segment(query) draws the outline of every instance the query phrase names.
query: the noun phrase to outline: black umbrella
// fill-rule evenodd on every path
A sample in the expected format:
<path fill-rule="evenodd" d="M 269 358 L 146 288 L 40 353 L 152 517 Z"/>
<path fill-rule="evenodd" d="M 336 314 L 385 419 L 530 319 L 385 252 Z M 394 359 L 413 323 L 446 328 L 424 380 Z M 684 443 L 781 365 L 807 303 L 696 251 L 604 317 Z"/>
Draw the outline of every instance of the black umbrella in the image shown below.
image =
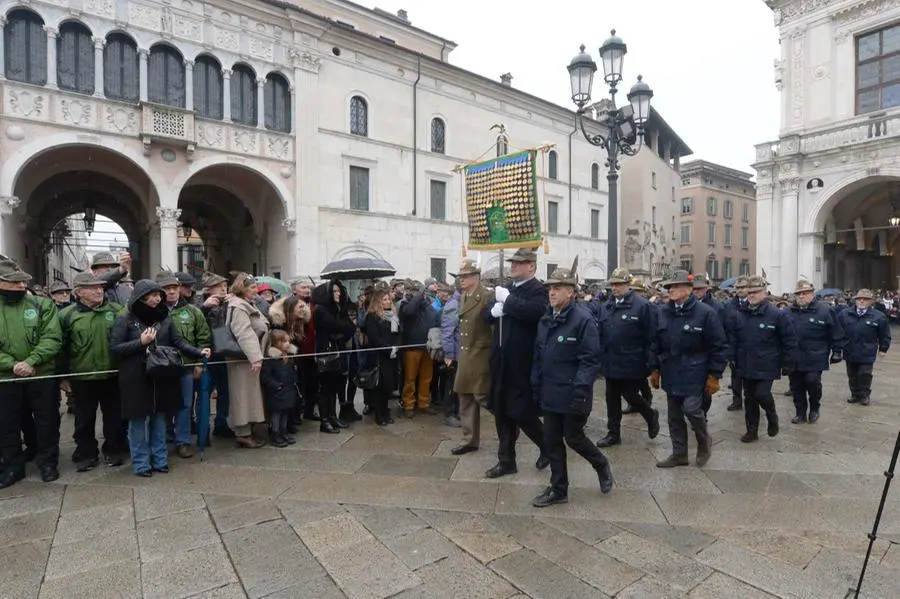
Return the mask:
<path fill-rule="evenodd" d="M 335 278 L 343 280 L 373 279 L 395 275 L 396 269 L 389 263 L 383 260 L 367 257 L 354 257 L 334 261 L 326 265 L 321 274 L 321 278 Z"/>

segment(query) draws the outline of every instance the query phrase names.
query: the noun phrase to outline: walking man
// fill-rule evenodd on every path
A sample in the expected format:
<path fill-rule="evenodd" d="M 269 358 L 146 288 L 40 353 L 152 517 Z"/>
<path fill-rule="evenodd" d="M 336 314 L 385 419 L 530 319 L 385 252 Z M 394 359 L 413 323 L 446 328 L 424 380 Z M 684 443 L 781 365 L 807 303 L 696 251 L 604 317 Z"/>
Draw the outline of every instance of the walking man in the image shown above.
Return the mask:
<path fill-rule="evenodd" d="M 747 285 L 748 277 L 741 275 L 736 280 L 734 284 L 735 296 L 730 299 L 725 305 L 723 311 L 723 324 L 726 329 L 726 333 L 737 317 L 738 312 L 747 307 L 747 293 L 746 289 Z M 733 359 L 729 363 L 729 367 L 731 374 L 732 403 L 727 407 L 727 411 L 741 411 L 743 408 L 743 391 L 741 374 L 738 369 Z M 733 354 L 733 348 L 730 348 L 730 353 Z"/>
<path fill-rule="evenodd" d="M 840 312 L 839 319 L 847 338 L 845 353 L 846 366 L 851 396 L 847 401 L 852 404 L 857 403 L 866 406 L 870 404 L 871 387 L 873 376 L 873 367 L 878 352 L 885 356 L 891 345 L 891 331 L 885 315 L 872 307 L 874 296 L 873 291 L 861 288 L 854 296 L 855 308 L 850 307 Z"/>

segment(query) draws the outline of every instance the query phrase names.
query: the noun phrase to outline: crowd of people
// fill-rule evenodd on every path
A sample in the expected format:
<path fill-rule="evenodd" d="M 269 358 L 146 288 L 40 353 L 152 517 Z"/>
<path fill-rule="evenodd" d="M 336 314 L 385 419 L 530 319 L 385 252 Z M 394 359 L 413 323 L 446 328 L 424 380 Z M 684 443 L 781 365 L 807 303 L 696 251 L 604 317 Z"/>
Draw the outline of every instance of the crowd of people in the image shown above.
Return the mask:
<path fill-rule="evenodd" d="M 135 475 L 146 477 L 169 472 L 169 443 L 180 458 L 192 458 L 199 382 L 205 366 L 215 388 L 213 435 L 247 449 L 290 446 L 304 421 L 318 421 L 321 434 L 336 434 L 369 415 L 379 427 L 394 424 L 394 416 L 442 415 L 444 425 L 461 429 L 461 442 L 451 453 L 461 455 L 479 450 L 481 409 L 492 412 L 499 441 L 497 463 L 484 473 L 490 479 L 517 473 L 516 443 L 521 432 L 539 448 L 536 469 L 551 468 L 550 486 L 532 502 L 539 508 L 567 501 L 566 444 L 595 468 L 602 493 L 613 489 L 612 469 L 601 449 L 621 444 L 623 413 L 641 414 L 651 440 L 661 431 L 659 413 L 652 405 L 654 388 L 666 391 L 672 454 L 656 465 L 664 469 L 688 465 L 688 425 L 697 437 L 696 465 L 706 465 L 713 451 L 705 419 L 726 368 L 731 371 L 732 411 L 744 410 L 747 443 L 758 441 L 761 411 L 765 413 L 767 435 L 777 436 L 780 425 L 772 393 L 772 381 L 787 375 L 796 408 L 793 424 L 816 423 L 822 408 L 821 372 L 845 360 L 852 404 L 869 405 L 875 356 L 890 349 L 890 326 L 872 291 L 860 289 L 847 301 L 818 297 L 813 285 L 802 279 L 787 305 L 770 296 L 763 276 L 739 277 L 729 297 L 718 300 L 705 276 L 680 271 L 652 286 L 635 279 L 626 269 L 615 269 L 605 283 L 585 293 L 575 269 L 557 269 L 545 283 L 536 278 L 537 250 L 522 248 L 509 257 L 510 283 L 489 285 L 475 260 L 463 259 L 452 286 L 433 279 L 376 281 L 352 300 L 342 281 L 295 282 L 283 298 L 248 273 L 206 274 L 199 281 L 187 273 L 160 272 L 152 279 L 130 281 L 130 255 L 96 254 L 90 271 L 76 275 L 71 289 L 61 282 L 50 286 L 47 297 L 28 285 L 32 278 L 8 258 L 0 260 L 0 489 L 23 479 L 27 461 L 34 460 L 44 482 L 58 478 L 61 391 L 74 417 L 74 462 L 79 472 L 130 462 Z M 594 444 L 585 435 L 597 377 L 605 378 L 607 434 Z M 102 415 L 103 442 L 99 445 L 95 431 L 98 408 Z M 355 408 L 361 390 L 362 414 Z"/>

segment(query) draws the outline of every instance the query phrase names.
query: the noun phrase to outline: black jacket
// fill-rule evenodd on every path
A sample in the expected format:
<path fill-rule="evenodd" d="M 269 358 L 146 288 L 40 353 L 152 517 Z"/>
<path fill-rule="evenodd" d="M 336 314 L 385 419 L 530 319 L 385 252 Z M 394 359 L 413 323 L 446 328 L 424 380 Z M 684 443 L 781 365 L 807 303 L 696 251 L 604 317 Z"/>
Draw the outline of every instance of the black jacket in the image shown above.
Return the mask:
<path fill-rule="evenodd" d="M 429 298 L 421 292 L 408 294 L 400 303 L 401 345 L 423 345 L 423 351 L 428 338 L 428 333 L 431 328 L 438 326 L 438 315 L 432 307 Z"/>
<path fill-rule="evenodd" d="M 346 289 L 337 281 L 331 281 L 318 286 L 312 291 L 311 300 L 314 305 L 313 318 L 315 327 L 316 347 L 317 352 L 327 351 L 334 348 L 343 349 L 345 345 L 354 335 L 356 328 L 350 319 L 348 312 L 347 297 Z M 331 290 L 333 285 L 338 285 L 341 290 L 340 301 L 335 304 Z"/>
<path fill-rule="evenodd" d="M 267 412 L 278 411 L 287 411 L 293 409 L 299 401 L 298 378 L 294 359 L 283 360 L 283 354 L 276 348 L 270 346 L 260 372 L 260 380 Z"/>

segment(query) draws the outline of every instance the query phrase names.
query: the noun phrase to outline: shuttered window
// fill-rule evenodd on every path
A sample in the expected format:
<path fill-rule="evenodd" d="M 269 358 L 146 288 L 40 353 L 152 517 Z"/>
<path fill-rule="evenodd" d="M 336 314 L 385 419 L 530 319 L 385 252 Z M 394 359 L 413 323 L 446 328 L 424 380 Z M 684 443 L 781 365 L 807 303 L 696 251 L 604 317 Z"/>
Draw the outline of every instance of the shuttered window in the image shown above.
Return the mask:
<path fill-rule="evenodd" d="M 94 94 L 94 76 L 95 66 L 93 42 L 91 33 L 82 23 L 72 22 L 67 22 L 60 27 L 57 43 L 57 76 L 59 88 L 86 94 Z"/>
<path fill-rule="evenodd" d="M 4 37 L 5 75 L 9 80 L 23 82 L 38 85 L 44 85 L 47 81 L 47 40 L 43 20 L 36 14 L 27 10 L 13 10 L 7 16 L 8 21 L 4 28 Z"/>
<path fill-rule="evenodd" d="M 140 86 L 139 79 L 139 61 L 136 44 L 131 38 L 126 35 L 114 32 L 107 37 L 104 52 L 104 93 L 107 98 L 133 102 L 138 102 Z"/>
<path fill-rule="evenodd" d="M 193 89 L 194 109 L 199 117 L 221 120 L 223 116 L 223 82 L 221 65 L 215 58 L 208 56 L 200 56 L 195 63 L 193 73 Z"/>
<path fill-rule="evenodd" d="M 288 133 L 291 129 L 291 94 L 289 85 L 285 78 L 277 73 L 270 73 L 266 78 L 264 93 L 265 109 L 265 127 L 270 130 Z"/>
<path fill-rule="evenodd" d="M 180 53 L 172 47 L 162 44 L 151 47 L 148 68 L 148 98 L 150 102 L 181 108 L 185 107 L 186 100 L 185 73 L 183 59 Z"/>
<path fill-rule="evenodd" d="M 257 126 L 257 91 L 256 74 L 248 65 L 239 64 L 234 66 L 231 78 L 231 115 L 232 121 L 250 126 Z"/>

